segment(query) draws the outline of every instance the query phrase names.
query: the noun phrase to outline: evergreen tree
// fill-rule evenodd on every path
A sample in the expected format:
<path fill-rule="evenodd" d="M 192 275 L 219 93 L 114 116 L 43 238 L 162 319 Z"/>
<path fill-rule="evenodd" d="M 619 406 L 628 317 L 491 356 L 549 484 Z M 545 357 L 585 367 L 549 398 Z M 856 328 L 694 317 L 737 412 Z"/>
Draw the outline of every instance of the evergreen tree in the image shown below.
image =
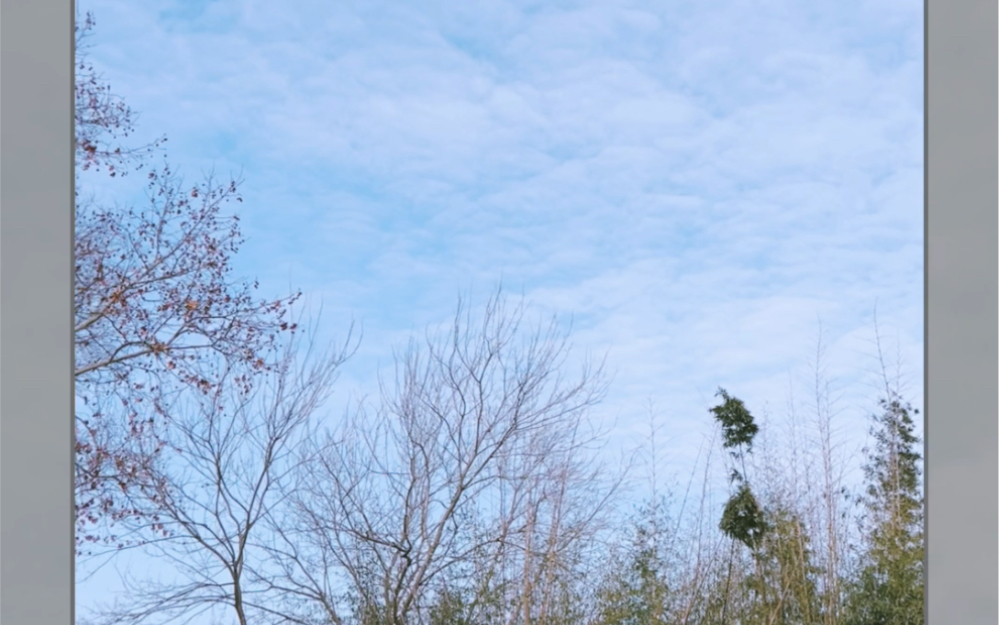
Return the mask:
<path fill-rule="evenodd" d="M 730 482 L 738 486 L 725 505 L 718 528 L 731 539 L 746 546 L 752 553 L 758 578 L 762 577 L 759 548 L 768 528 L 763 510 L 749 485 L 746 469 L 746 456 L 752 452 L 753 440 L 760 430 L 752 415 L 741 400 L 730 395 L 720 387 L 715 396 L 722 397 L 722 403 L 710 409 L 722 429 L 723 445 L 739 468 L 732 468 Z M 728 620 L 727 608 L 735 554 L 734 545 L 731 553 L 725 591 L 726 601 L 723 608 L 723 621 Z M 763 605 L 768 603 L 765 584 L 754 584 Z"/>
<path fill-rule="evenodd" d="M 743 470 L 733 469 L 731 475 L 731 481 L 740 485 L 726 504 L 720 524 L 720 528 L 726 535 L 744 544 L 752 550 L 756 547 L 766 530 L 762 510 L 750 488 L 745 473 L 745 456 L 752 451 L 752 442 L 759 430 L 751 414 L 741 400 L 731 396 L 722 388 L 716 394 L 724 400 L 721 404 L 710 409 L 723 430 L 723 447 L 729 450 L 732 457 Z"/>
<path fill-rule="evenodd" d="M 865 468 L 866 488 L 862 501 L 865 509 L 866 543 L 860 567 L 850 588 L 845 623 L 851 625 L 919 625 L 923 623 L 924 588 L 923 583 L 923 502 L 920 485 L 920 456 L 913 418 L 918 412 L 896 392 L 889 391 L 879 402 L 882 411 L 876 416 L 872 432 L 875 446 L 870 450 Z"/>

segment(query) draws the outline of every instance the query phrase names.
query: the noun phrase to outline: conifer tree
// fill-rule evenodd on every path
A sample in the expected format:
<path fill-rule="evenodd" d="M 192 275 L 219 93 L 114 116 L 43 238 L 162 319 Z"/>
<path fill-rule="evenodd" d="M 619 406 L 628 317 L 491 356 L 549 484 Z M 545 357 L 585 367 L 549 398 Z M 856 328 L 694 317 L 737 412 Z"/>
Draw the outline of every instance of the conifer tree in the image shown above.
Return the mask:
<path fill-rule="evenodd" d="M 881 411 L 874 419 L 872 430 L 874 445 L 869 451 L 865 470 L 866 488 L 862 501 L 865 511 L 865 543 L 860 567 L 850 588 L 845 623 L 851 625 L 915 625 L 923 623 L 924 588 L 923 583 L 923 501 L 920 485 L 920 456 L 913 418 L 918 412 L 895 391 L 889 389 L 880 401 Z"/>

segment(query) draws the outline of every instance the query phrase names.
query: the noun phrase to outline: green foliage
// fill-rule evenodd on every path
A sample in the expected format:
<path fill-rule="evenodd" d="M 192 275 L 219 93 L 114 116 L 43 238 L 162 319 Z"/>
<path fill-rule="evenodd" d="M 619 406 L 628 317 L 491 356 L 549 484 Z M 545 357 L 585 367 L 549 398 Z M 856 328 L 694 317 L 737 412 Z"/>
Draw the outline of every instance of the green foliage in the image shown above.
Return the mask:
<path fill-rule="evenodd" d="M 723 447 L 727 449 L 739 448 L 745 446 L 747 451 L 751 451 L 752 442 L 759 430 L 752 416 L 741 400 L 731 396 L 723 389 L 719 388 L 715 396 L 722 397 L 723 403 L 710 409 L 719 423 L 722 427 L 724 439 Z"/>
<path fill-rule="evenodd" d="M 354 615 L 354 622 L 358 625 L 394 625 L 390 615 L 386 609 L 373 603 L 363 602 L 359 607 Z"/>
<path fill-rule="evenodd" d="M 919 413 L 894 392 L 880 401 L 882 412 L 877 416 L 872 430 L 875 446 L 869 453 L 865 474 L 867 486 L 863 502 L 866 509 L 866 547 L 859 570 L 850 584 L 845 623 L 849 625 L 915 625 L 923 623 L 924 588 L 923 583 L 923 501 L 920 489 L 920 459 L 912 416 Z"/>
<path fill-rule="evenodd" d="M 731 478 L 733 482 L 741 482 L 739 487 L 726 503 L 719 527 L 727 536 L 742 543 L 751 549 L 756 549 L 767 528 L 763 513 L 744 476 L 734 469 Z M 716 395 L 724 399 L 721 404 L 710 409 L 723 431 L 723 447 L 732 450 L 732 456 L 744 463 L 744 453 L 752 451 L 752 443 L 759 429 L 752 416 L 742 401 L 728 394 L 725 390 L 720 388 Z"/>
<path fill-rule="evenodd" d="M 725 534 L 731 538 L 739 541 L 751 549 L 756 549 L 767 530 L 767 524 L 762 509 L 747 484 L 741 484 L 738 490 L 728 501 L 725 506 L 719 527 Z"/>
<path fill-rule="evenodd" d="M 767 622 L 777 625 L 806 625 L 820 622 L 819 598 L 815 581 L 820 572 L 812 562 L 812 553 L 807 528 L 795 512 L 789 509 L 780 508 L 769 515 L 769 531 L 761 549 L 761 559 L 764 563 L 765 581 L 770 590 L 767 594 L 772 598 L 767 609 Z"/>
<path fill-rule="evenodd" d="M 465 599 L 459 592 L 445 590 L 439 592 L 435 602 L 429 612 L 429 625 L 474 625 L 470 614 L 470 607 Z"/>
<path fill-rule="evenodd" d="M 597 605 L 598 615 L 594 625 L 663 625 L 667 624 L 667 601 L 670 590 L 666 577 L 668 564 L 660 546 L 662 531 L 657 529 L 655 516 L 658 512 L 656 506 L 649 506 L 640 512 L 640 517 L 647 517 L 636 523 L 631 543 L 622 558 L 618 559 L 600 591 Z"/>

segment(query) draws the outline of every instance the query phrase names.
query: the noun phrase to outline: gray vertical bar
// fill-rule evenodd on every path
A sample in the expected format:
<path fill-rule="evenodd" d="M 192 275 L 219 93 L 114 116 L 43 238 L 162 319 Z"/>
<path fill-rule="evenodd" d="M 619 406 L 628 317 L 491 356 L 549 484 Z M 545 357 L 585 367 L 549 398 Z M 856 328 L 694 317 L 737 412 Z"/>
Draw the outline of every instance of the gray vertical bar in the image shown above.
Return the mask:
<path fill-rule="evenodd" d="M 926 340 L 927 594 L 927 622 L 933 625 L 994 625 L 999 622 L 999 489 L 999 351 L 999 179 L 999 122 L 999 75 L 997 29 L 999 5 L 995 0 L 929 0 L 927 10 L 927 127 Z"/>
<path fill-rule="evenodd" d="M 0 5 L 0 497 L 0 621 L 5 625 L 67 624 L 72 622 L 73 528 L 72 450 L 72 266 L 73 104 L 72 77 L 73 6 L 71 0 L 1 0 Z"/>

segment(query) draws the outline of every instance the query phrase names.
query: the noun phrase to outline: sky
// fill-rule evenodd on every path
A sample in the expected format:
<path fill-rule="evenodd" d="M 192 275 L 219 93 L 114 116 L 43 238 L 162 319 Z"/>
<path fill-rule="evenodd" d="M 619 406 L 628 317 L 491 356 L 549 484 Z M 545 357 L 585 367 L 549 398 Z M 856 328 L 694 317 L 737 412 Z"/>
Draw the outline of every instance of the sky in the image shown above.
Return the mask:
<path fill-rule="evenodd" d="M 242 177 L 240 213 L 247 242 L 236 259 L 238 270 L 275 296 L 300 287 L 314 310 L 322 305 L 323 332 L 341 337 L 352 319 L 364 330 L 359 351 L 343 370 L 338 397 L 370 393 L 398 347 L 413 333 L 448 319 L 460 292 L 480 303 L 498 283 L 540 312 L 570 316 L 578 352 L 605 356 L 614 383 L 594 417 L 613 425 L 613 443 L 624 448 L 643 442 L 651 405 L 661 427 L 662 461 L 680 473 L 689 467 L 711 425 L 707 410 L 719 385 L 744 400 L 755 414 L 784 415 L 790 398 L 806 413 L 820 328 L 827 371 L 837 397 L 837 434 L 847 449 L 863 445 L 867 414 L 874 410 L 874 312 L 889 359 L 901 361 L 911 402 L 921 408 L 923 365 L 923 8 L 916 0 L 766 1 L 533 1 L 467 0 L 463 2 L 196 0 L 80 0 L 77 10 L 93 12 L 97 22 L 90 59 L 139 115 L 136 142 L 166 134 L 170 161 L 192 183 L 207 171 Z M 93 181 L 102 194 L 124 189 Z M 81 585 L 77 605 L 90 595 Z"/>

